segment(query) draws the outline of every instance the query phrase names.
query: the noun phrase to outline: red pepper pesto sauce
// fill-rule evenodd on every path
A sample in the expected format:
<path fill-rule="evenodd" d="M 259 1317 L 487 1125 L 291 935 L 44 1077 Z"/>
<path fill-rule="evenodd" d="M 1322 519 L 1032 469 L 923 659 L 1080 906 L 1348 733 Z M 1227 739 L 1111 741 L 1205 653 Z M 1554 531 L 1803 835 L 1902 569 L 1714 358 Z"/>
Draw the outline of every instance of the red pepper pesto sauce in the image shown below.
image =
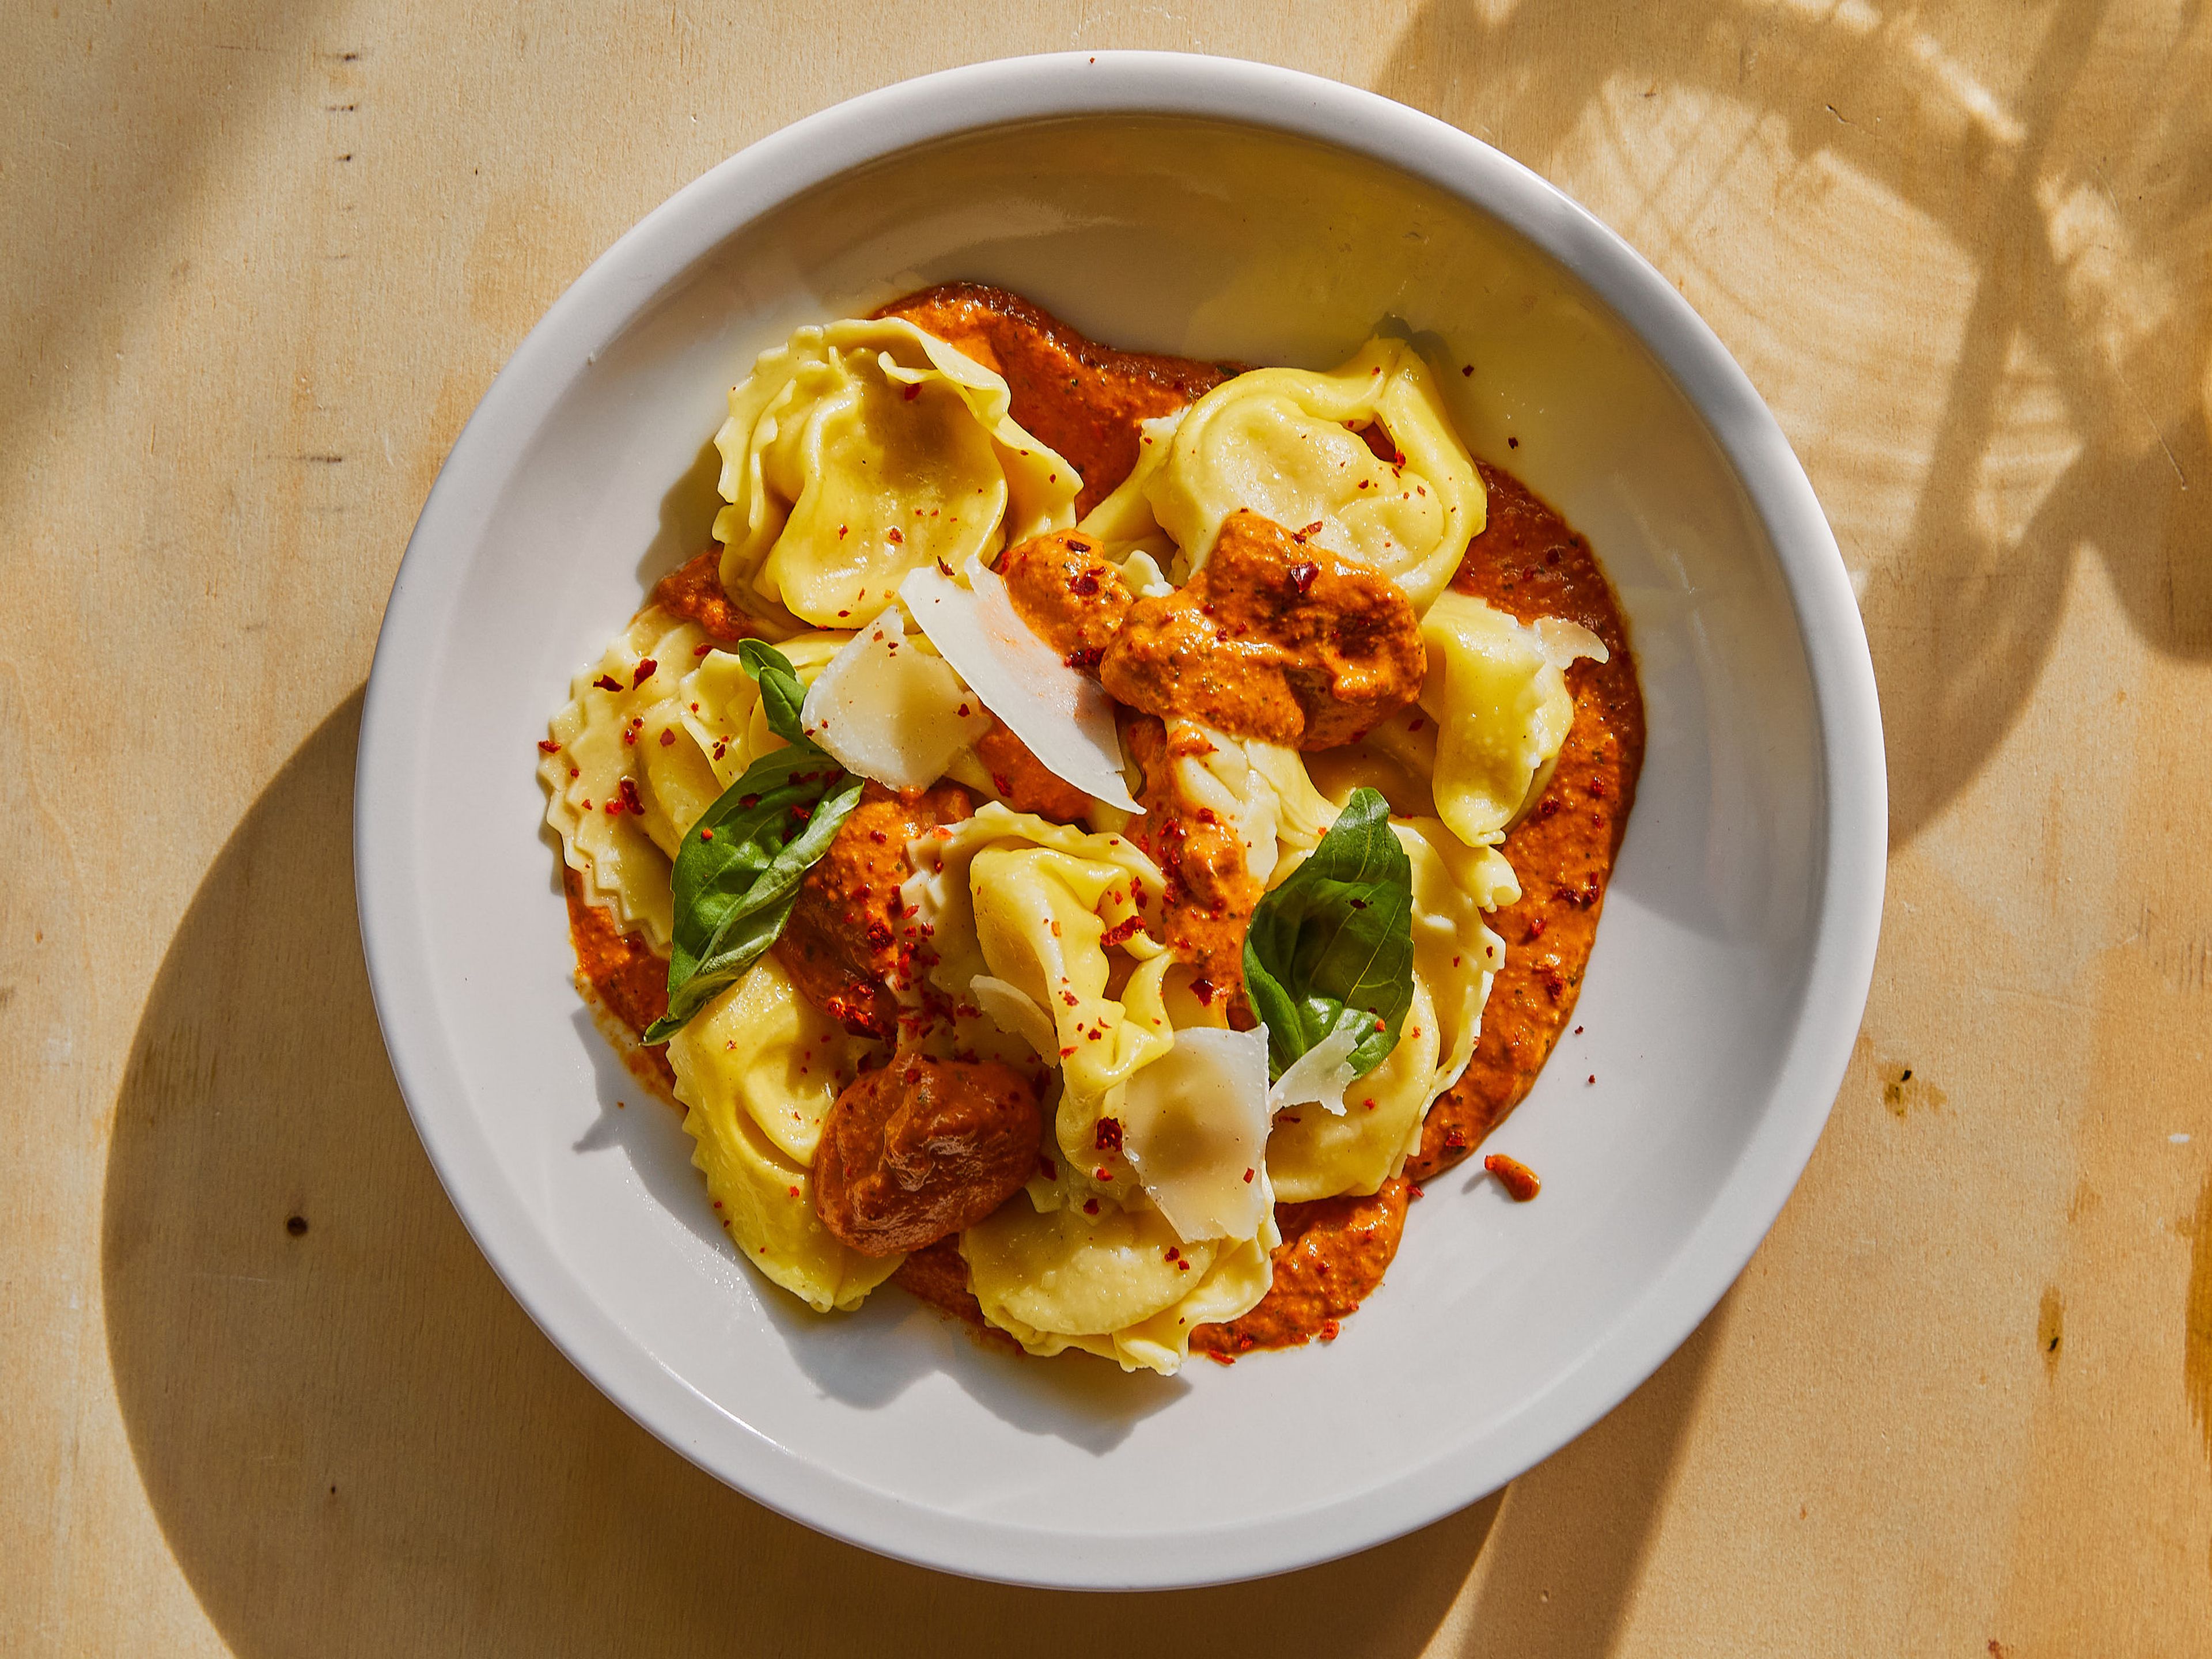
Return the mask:
<path fill-rule="evenodd" d="M 1529 1091 L 1573 1012 L 1640 769 L 1644 740 L 1644 706 L 1620 610 L 1586 541 L 1507 471 L 1479 463 L 1488 495 L 1487 526 L 1472 542 L 1452 584 L 1525 621 L 1547 613 L 1582 623 L 1607 644 L 1608 664 L 1577 661 L 1566 671 L 1574 716 L 1553 779 L 1503 846 L 1522 883 L 1523 897 L 1492 918 L 1507 948 L 1468 1072 L 1430 1110 L 1419 1152 L 1376 1194 L 1276 1206 L 1281 1235 L 1269 1295 L 1240 1320 L 1194 1330 L 1192 1349 L 1228 1364 L 1239 1353 L 1328 1339 L 1382 1280 L 1400 1243 L 1407 1209 L 1425 1180 L 1467 1158 Z M 1010 384 L 1012 417 L 1077 467 L 1085 481 L 1077 512 L 1086 512 L 1127 477 L 1140 447 L 1139 422 L 1192 402 L 1240 367 L 1116 350 L 1095 343 L 1019 297 L 981 285 L 955 283 L 907 296 L 876 314 L 906 318 L 1000 373 Z M 629 1066 L 670 1099 L 674 1079 L 662 1051 L 635 1038 L 665 1008 L 665 964 L 637 934 L 621 934 L 607 912 L 585 903 L 572 871 L 566 884 L 579 970 L 599 1007 L 627 1030 Z M 757 631 L 719 586 L 717 550 L 710 549 L 662 581 L 653 600 L 727 644 Z M 893 1278 L 913 1294 L 982 1327 L 955 1239 L 945 1238 L 908 1255 Z"/>

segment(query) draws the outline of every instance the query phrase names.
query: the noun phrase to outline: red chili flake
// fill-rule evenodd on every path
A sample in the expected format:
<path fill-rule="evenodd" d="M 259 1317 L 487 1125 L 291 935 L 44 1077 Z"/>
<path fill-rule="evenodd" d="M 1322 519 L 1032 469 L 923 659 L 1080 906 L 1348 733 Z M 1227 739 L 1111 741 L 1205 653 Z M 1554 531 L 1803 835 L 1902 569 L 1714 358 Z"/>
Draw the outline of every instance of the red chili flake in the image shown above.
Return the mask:
<path fill-rule="evenodd" d="M 888 532 L 888 540 L 896 544 L 903 544 L 903 537 L 902 532 L 897 527 L 894 526 Z"/>
<path fill-rule="evenodd" d="M 1100 1206 L 1096 1197 L 1087 1198 L 1082 1207 L 1085 1214 L 1094 1216 L 1099 1213 Z"/>
<path fill-rule="evenodd" d="M 580 776 L 580 769 L 571 767 L 569 775 L 571 781 Z"/>
<path fill-rule="evenodd" d="M 1317 534 L 1324 526 L 1325 520 L 1315 520 L 1294 533 L 1294 539 L 1302 541 L 1307 537 Z"/>
<path fill-rule="evenodd" d="M 537 746 L 541 752 L 550 755 L 559 752 L 561 746 L 558 742 L 550 739 L 538 740 Z"/>
<path fill-rule="evenodd" d="M 1064 991 L 1061 994 L 1065 1005 L 1072 1008 L 1077 1006 L 1079 1003 L 1079 999 L 1074 994 Z"/>
<path fill-rule="evenodd" d="M 918 382 L 909 382 L 903 390 L 902 397 L 905 400 L 913 401 L 919 397 L 921 385 Z"/>
<path fill-rule="evenodd" d="M 1202 1006 L 1209 1006 L 1218 989 L 1210 980 L 1204 977 L 1197 977 L 1192 981 L 1190 989 Z"/>
<path fill-rule="evenodd" d="M 1094 597 L 1100 590 L 1099 576 L 1101 570 L 1087 568 L 1071 578 L 1068 584 L 1069 589 L 1075 595 L 1085 598 Z"/>
<path fill-rule="evenodd" d="M 1061 1048 L 1060 1052 L 1062 1059 L 1073 1054 L 1079 1051 L 1076 1047 L 1071 1045 Z"/>
<path fill-rule="evenodd" d="M 654 675 L 658 667 L 657 659 L 647 658 L 640 660 L 635 669 L 631 689 L 635 689 Z"/>
<path fill-rule="evenodd" d="M 1588 1075 L 1587 1081 L 1588 1085 L 1594 1085 L 1595 1081 L 1595 1078 L 1594 1073 Z"/>
<path fill-rule="evenodd" d="M 966 718 L 969 716 L 971 712 L 969 705 L 964 702 L 958 706 L 957 713 L 960 717 Z"/>
<path fill-rule="evenodd" d="M 1249 1166 L 1243 1173 L 1243 1181 L 1247 1184 L 1251 1183 L 1255 1178 L 1255 1170 Z"/>
<path fill-rule="evenodd" d="M 1333 1318 L 1323 1320 L 1319 1330 L 1319 1339 L 1325 1343 L 1335 1341 L 1340 1334 L 1340 1323 L 1336 1320 Z"/>
<path fill-rule="evenodd" d="M 1417 732 L 1424 729 L 1425 721 L 1417 715 L 1409 721 L 1407 728 L 1409 732 Z"/>
<path fill-rule="evenodd" d="M 665 747 L 673 745 L 675 739 L 672 727 L 663 729 L 659 740 L 660 746 Z"/>
<path fill-rule="evenodd" d="M 618 799 L 610 799 L 605 804 L 604 810 L 608 816 L 619 816 L 624 810 L 623 803 Z M 589 810 L 591 804 L 588 800 L 585 803 L 586 809 Z"/>
<path fill-rule="evenodd" d="M 1463 376 L 1471 377 L 1474 371 L 1472 364 L 1463 365 L 1462 371 Z"/>
<path fill-rule="evenodd" d="M 740 797 L 739 805 L 741 808 L 750 809 L 757 805 L 760 798 L 757 793 L 748 793 Z"/>
<path fill-rule="evenodd" d="M 1595 799 L 1605 799 L 1608 793 L 1607 781 L 1602 776 L 1592 778 L 1587 787 L 1589 794 Z"/>
<path fill-rule="evenodd" d="M 1133 915 L 1106 931 L 1100 938 L 1101 947 L 1113 947 L 1121 945 L 1141 930 L 1142 925 L 1140 918 Z"/>
<path fill-rule="evenodd" d="M 787 1189 L 788 1195 L 793 1198 L 798 1198 L 800 1194 L 800 1189 L 796 1186 L 790 1186 Z"/>
<path fill-rule="evenodd" d="M 597 688 L 617 693 L 624 690 L 621 683 L 609 675 L 603 674 L 592 684 Z"/>
<path fill-rule="evenodd" d="M 808 805 L 799 804 L 794 804 L 787 809 L 792 817 L 803 823 L 811 819 L 813 809 Z"/>
<path fill-rule="evenodd" d="M 1171 1245 L 1164 1248 L 1164 1258 L 1169 1261 L 1175 1261 L 1180 1254 L 1177 1246 Z"/>
<path fill-rule="evenodd" d="M 694 647 L 692 652 L 693 657 L 702 657 L 709 653 L 713 647 L 711 643 L 701 643 Z"/>
<path fill-rule="evenodd" d="M 1370 1111 L 1376 1109 L 1376 1101 L 1372 1097 L 1365 1097 L 1363 1102 L 1364 1109 Z"/>
<path fill-rule="evenodd" d="M 1097 1151 L 1119 1152 L 1123 1146 L 1123 1127 L 1118 1120 L 1111 1117 L 1102 1117 L 1097 1121 L 1094 1132 L 1094 1146 Z"/>
<path fill-rule="evenodd" d="M 619 787 L 623 805 L 631 813 L 642 816 L 643 809 L 637 788 L 633 780 L 626 776 L 620 780 Z"/>
<path fill-rule="evenodd" d="M 1574 1030 L 1573 1034 L 1578 1036 L 1583 1034 L 1584 1027 L 1581 1025 L 1577 1025 Z"/>
<path fill-rule="evenodd" d="M 1083 647 L 1069 653 L 1063 659 L 1065 665 L 1081 672 L 1097 668 L 1103 659 L 1103 647 Z"/>
<path fill-rule="evenodd" d="M 1517 436 L 1509 436 L 1509 448 L 1517 449 L 1519 446 Z"/>
<path fill-rule="evenodd" d="M 880 830 L 871 830 L 870 835 L 872 842 L 875 844 L 880 845 L 886 844 L 888 838 L 885 833 Z"/>
<path fill-rule="evenodd" d="M 1447 1129 L 1442 1144 L 1445 1151 L 1460 1151 L 1467 1148 L 1468 1141 L 1463 1130 L 1455 1126 Z"/>
<path fill-rule="evenodd" d="M 1190 1264 L 1188 1259 L 1178 1260 L 1176 1264 L 1179 1271 L 1187 1272 L 1190 1270 Z"/>
<path fill-rule="evenodd" d="M 1103 1182 L 1110 1182 L 1113 1178 L 1112 1172 L 1102 1165 L 1094 1171 L 1094 1177 Z"/>
<path fill-rule="evenodd" d="M 1531 920 L 1525 935 L 1525 941 L 1533 941 L 1542 937 L 1547 927 L 1547 920 L 1540 915 Z"/>
<path fill-rule="evenodd" d="M 702 842 L 711 842 L 714 838 L 714 831 L 709 828 L 702 827 L 700 831 L 700 837 Z"/>
<path fill-rule="evenodd" d="M 1206 1350 L 1206 1357 L 1215 1363 L 1224 1366 L 1232 1366 L 1237 1362 L 1233 1357 L 1213 1350 Z"/>
<path fill-rule="evenodd" d="M 1502 1154 L 1494 1154 L 1485 1157 L 1484 1170 L 1494 1176 L 1516 1202 L 1526 1202 L 1535 1197 L 1540 1190 L 1540 1182 L 1534 1173 L 1516 1160 Z"/>

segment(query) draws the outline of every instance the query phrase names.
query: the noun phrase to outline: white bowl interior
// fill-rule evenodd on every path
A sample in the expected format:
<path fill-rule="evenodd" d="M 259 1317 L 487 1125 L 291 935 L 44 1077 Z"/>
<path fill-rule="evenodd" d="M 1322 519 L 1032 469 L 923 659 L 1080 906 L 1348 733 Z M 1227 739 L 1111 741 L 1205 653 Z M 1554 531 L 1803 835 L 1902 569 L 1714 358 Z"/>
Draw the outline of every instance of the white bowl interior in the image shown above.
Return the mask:
<path fill-rule="evenodd" d="M 407 879 L 363 889 L 372 933 L 410 939 L 408 963 L 377 963 L 384 1018 L 410 1027 L 403 1080 L 453 1194 L 502 1272 L 580 1364 L 684 1452 L 783 1509 L 878 1547 L 962 1570 L 1065 1583 L 1188 1583 L 1291 1565 L 1376 1540 L 1480 1495 L 1588 1423 L 1686 1331 L 1734 1271 L 1719 1273 L 1626 1376 L 1589 1369 L 1688 1252 L 1763 1123 L 1825 1114 L 1790 1068 L 1820 917 L 1826 849 L 1822 722 L 1791 592 L 1759 516 L 1709 424 L 1663 365 L 1582 278 L 1498 219 L 1392 166 L 1301 137 L 1233 123 L 1127 113 L 1022 122 L 929 144 L 844 174 L 730 232 L 677 276 L 629 294 L 629 318 L 527 422 L 463 441 L 488 488 L 445 534 L 449 599 L 378 667 L 414 680 L 403 729 L 377 734 L 415 780 L 404 803 L 362 803 L 363 843 Z M 1005 285 L 1104 341 L 1202 356 L 1329 367 L 1378 327 L 1412 330 L 1427 349 L 1470 447 L 1517 473 L 1591 538 L 1629 613 L 1650 721 L 1644 779 L 1576 1023 L 1535 1091 L 1493 1142 L 1540 1172 L 1541 1200 L 1516 1206 L 1470 1163 L 1429 1188 L 1385 1285 L 1333 1344 L 1156 1379 L 1078 1357 L 1045 1364 L 989 1352 L 893 1288 L 853 1317 L 817 1318 L 749 1273 L 712 1219 L 679 1123 L 630 1081 L 578 1006 L 532 749 L 550 713 L 662 571 L 708 540 L 702 449 L 751 357 L 799 323 L 862 312 L 915 286 L 957 277 Z"/>

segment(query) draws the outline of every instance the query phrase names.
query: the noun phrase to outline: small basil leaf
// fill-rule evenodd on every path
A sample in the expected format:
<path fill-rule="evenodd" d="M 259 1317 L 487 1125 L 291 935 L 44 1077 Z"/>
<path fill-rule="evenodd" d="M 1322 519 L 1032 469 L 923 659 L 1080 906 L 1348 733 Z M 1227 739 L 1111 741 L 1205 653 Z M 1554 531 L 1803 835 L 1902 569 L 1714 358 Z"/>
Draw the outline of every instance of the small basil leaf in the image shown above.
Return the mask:
<path fill-rule="evenodd" d="M 1373 789 L 1359 788 L 1307 860 L 1256 906 L 1245 939 L 1243 967 L 1253 1008 L 1268 1031 L 1271 1080 L 1337 1029 L 1363 1031 L 1349 1058 L 1358 1075 L 1370 1072 L 1394 1050 L 1413 993 L 1411 862 L 1389 823 L 1388 803 Z"/>
<path fill-rule="evenodd" d="M 744 973 L 781 935 L 807 870 L 825 853 L 865 787 L 815 750 L 793 744 L 757 760 L 708 809 L 680 844 L 673 879 L 674 925 L 668 983 L 669 1010 L 643 1034 L 647 1043 L 665 1042 L 714 996 Z"/>
<path fill-rule="evenodd" d="M 759 683 L 764 717 L 771 731 L 793 745 L 815 751 L 817 745 L 805 733 L 800 714 L 806 690 L 787 659 L 777 649 L 750 637 L 741 642 L 739 652 L 742 667 Z"/>

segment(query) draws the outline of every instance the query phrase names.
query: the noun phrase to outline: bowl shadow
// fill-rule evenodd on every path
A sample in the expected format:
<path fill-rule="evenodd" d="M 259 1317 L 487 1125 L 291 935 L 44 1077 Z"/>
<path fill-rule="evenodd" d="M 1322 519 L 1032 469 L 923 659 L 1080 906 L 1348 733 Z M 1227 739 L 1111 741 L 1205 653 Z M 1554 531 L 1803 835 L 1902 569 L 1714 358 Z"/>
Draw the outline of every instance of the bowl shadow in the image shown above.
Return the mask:
<path fill-rule="evenodd" d="M 1393 1543 L 1285 1578 L 1157 1596 L 1096 1597 L 977 1583 L 884 1559 L 811 1531 L 727 1489 L 640 1430 L 567 1363 L 501 1286 L 440 1189 L 390 1073 L 371 1004 L 351 897 L 350 812 L 360 692 L 331 714 L 265 789 L 213 864 L 168 947 L 144 1009 L 117 1104 L 104 1194 L 102 1288 L 115 1390 L 142 1480 L 175 1559 L 225 1640 L 241 1656 L 403 1650 L 574 1653 L 726 1647 L 740 1631 L 761 1651 L 972 1653 L 1024 1641 L 1048 1623 L 1068 1654 L 1117 1653 L 1180 1626 L 1214 1647 L 1280 1655 L 1412 1655 L 1430 1646 L 1481 1560 L 1472 1638 L 1537 1654 L 1589 1653 L 1623 1607 L 1703 1377 L 1717 1316 L 1613 1416 L 1511 1489 Z M 1044 1431 L 1065 1407 L 1039 1402 L 1042 1367 L 1008 1384 Z M 925 1347 L 964 1340 L 912 1313 Z"/>

